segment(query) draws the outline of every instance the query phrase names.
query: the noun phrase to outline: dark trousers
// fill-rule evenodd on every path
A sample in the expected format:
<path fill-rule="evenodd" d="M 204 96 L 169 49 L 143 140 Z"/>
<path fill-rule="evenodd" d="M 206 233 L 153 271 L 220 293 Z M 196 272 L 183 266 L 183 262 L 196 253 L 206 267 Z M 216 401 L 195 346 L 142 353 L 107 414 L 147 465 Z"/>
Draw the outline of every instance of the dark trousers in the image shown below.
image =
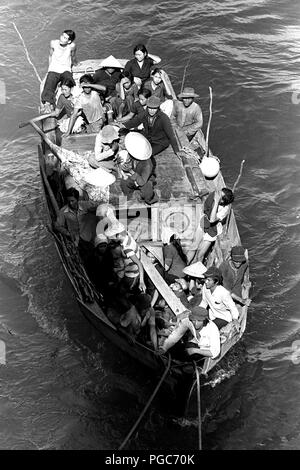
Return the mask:
<path fill-rule="evenodd" d="M 137 188 L 133 180 L 129 177 L 127 180 L 121 179 L 120 183 L 122 191 L 128 198 L 130 198 L 135 190 L 139 190 L 140 192 L 141 197 L 145 202 L 149 204 L 153 198 L 155 194 L 153 188 L 153 182 L 151 181 L 147 181 L 145 185 L 142 186 Z"/>
<path fill-rule="evenodd" d="M 152 151 L 152 157 L 158 154 L 167 148 L 168 148 L 169 144 L 169 141 L 167 144 L 161 143 L 151 143 Z"/>
<path fill-rule="evenodd" d="M 48 102 L 54 106 L 55 106 L 55 92 L 58 84 L 64 80 L 65 79 L 70 79 L 72 80 L 74 85 L 76 84 L 75 83 L 72 77 L 72 73 L 68 71 L 66 71 L 60 74 L 61 73 L 51 72 L 52 71 L 48 72 L 41 97 L 42 104 L 43 103 Z"/>
<path fill-rule="evenodd" d="M 220 318 L 216 318 L 213 320 L 214 322 L 217 326 L 219 330 L 224 326 L 225 326 L 229 323 L 228 322 Z"/>

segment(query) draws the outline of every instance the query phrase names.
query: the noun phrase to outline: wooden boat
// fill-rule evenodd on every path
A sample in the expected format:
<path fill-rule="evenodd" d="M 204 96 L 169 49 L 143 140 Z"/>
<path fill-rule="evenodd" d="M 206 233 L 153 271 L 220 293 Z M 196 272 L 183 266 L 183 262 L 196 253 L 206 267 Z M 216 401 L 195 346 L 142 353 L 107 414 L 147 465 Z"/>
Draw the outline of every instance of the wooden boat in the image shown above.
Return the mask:
<path fill-rule="evenodd" d="M 188 243 L 190 233 L 194 231 L 203 212 L 203 195 L 225 186 L 221 172 L 213 179 L 209 180 L 204 177 L 199 166 L 199 155 L 190 148 L 188 140 L 178 127 L 174 129 L 180 147 L 186 150 L 181 162 L 169 147 L 157 157 L 157 186 L 160 197 L 159 202 L 149 206 L 136 200 L 126 203 L 122 202 L 121 191 L 117 181 L 110 189 L 110 200 L 115 206 L 118 216 L 123 222 L 135 220 L 135 214 L 144 214 L 147 224 L 144 228 L 139 243 L 147 242 L 156 246 L 161 246 L 161 229 L 163 224 L 170 225 L 175 224 L 176 228 L 180 228 L 183 245 Z M 131 343 L 128 339 L 107 317 L 105 311 L 105 302 L 90 280 L 79 258 L 73 245 L 59 234 L 52 232 L 57 250 L 66 274 L 74 290 L 75 297 L 81 311 L 102 335 L 134 359 L 154 372 L 161 374 L 168 366 L 168 357 L 159 356 L 148 346 L 139 342 Z M 63 140 L 60 146 L 56 144 L 55 119 L 47 119 L 42 125 L 47 137 L 43 136 L 43 141 L 39 148 L 40 171 L 48 209 L 49 223 L 51 227 L 63 202 L 56 188 L 53 174 L 49 176 L 49 163 L 53 154 L 60 157 L 63 152 L 85 152 L 94 149 L 95 134 L 74 134 Z M 222 336 L 221 353 L 216 359 L 205 358 L 197 364 L 197 373 L 208 374 L 224 356 L 241 338 L 246 328 L 247 316 L 247 306 L 237 305 L 239 310 L 239 327 L 230 324 Z M 217 258 L 219 264 L 228 254 L 231 247 L 241 243 L 233 210 L 231 210 L 225 229 L 214 245 L 207 259 L 207 266 L 212 265 Z M 142 260 L 145 270 L 171 308 L 179 318 L 185 314 L 186 309 L 143 255 Z M 178 383 L 186 382 L 193 388 L 196 379 L 194 364 L 172 359 L 166 380 L 173 389 Z M 74 78 L 77 82 L 83 73 L 92 72 L 98 68 L 101 60 L 87 60 L 80 63 L 74 70 Z M 250 283 L 247 275 L 243 287 L 243 297 L 248 298 Z M 165 77 L 174 97 L 176 96 L 168 77 Z"/>

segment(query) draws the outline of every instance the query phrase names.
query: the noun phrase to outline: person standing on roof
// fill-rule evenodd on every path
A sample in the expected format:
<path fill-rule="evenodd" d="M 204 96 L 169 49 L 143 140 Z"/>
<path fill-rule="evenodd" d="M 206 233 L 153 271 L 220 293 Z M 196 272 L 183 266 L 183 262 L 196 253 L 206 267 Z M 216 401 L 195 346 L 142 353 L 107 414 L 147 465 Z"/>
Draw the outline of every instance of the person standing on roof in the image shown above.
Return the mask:
<path fill-rule="evenodd" d="M 161 62 L 161 58 L 152 54 L 149 54 L 144 44 L 139 44 L 134 47 L 133 52 L 134 58 L 128 61 L 125 66 L 125 71 L 129 71 L 135 78 L 135 82 L 137 83 L 139 87 L 150 77 L 150 73 L 153 66 Z"/>
<path fill-rule="evenodd" d="M 209 318 L 217 325 L 219 329 L 226 325 L 233 320 L 237 320 L 239 316 L 239 312 L 228 290 L 225 289 L 222 285 L 223 278 L 220 270 L 212 265 L 204 274 L 205 280 L 202 292 L 202 300 L 199 307 L 208 308 L 209 310 Z"/>
<path fill-rule="evenodd" d="M 203 117 L 201 107 L 194 101 L 199 95 L 195 93 L 194 89 L 190 87 L 186 87 L 178 96 L 178 100 L 174 100 L 173 108 L 171 116 L 171 122 L 183 130 L 189 141 L 191 146 L 194 150 L 200 147 L 202 155 L 205 153 L 206 145 L 204 136 L 201 129 L 203 124 Z"/>
<path fill-rule="evenodd" d="M 64 30 L 59 39 L 50 41 L 49 67 L 41 98 L 42 103 L 51 110 L 50 104 L 54 110 L 55 102 L 55 93 L 57 85 L 65 79 L 70 79 L 75 86 L 75 83 L 72 76 L 72 66 L 77 64 L 75 38 L 75 32 L 71 30 Z"/>

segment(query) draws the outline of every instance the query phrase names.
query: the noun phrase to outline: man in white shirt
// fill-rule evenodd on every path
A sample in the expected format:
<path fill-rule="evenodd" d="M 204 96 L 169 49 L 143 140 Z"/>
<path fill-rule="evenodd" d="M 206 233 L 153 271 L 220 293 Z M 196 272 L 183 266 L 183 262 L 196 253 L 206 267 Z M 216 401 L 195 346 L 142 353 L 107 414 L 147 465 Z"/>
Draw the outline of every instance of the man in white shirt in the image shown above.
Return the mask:
<path fill-rule="evenodd" d="M 222 276 L 221 271 L 217 268 L 212 266 L 204 273 L 205 281 L 202 292 L 202 300 L 199 307 L 209 308 L 209 318 L 217 325 L 219 329 L 226 325 L 233 320 L 237 320 L 239 316 L 239 312 L 229 292 L 222 285 Z"/>
<path fill-rule="evenodd" d="M 188 318 L 181 320 L 172 332 L 166 339 L 159 349 L 159 353 L 164 353 L 176 344 L 184 335 L 188 331 L 190 332 L 189 337 L 185 345 L 185 349 L 188 355 L 192 359 L 198 359 L 198 355 L 215 358 L 220 354 L 220 336 L 218 328 L 213 321 L 210 321 L 208 317 L 208 312 L 206 309 L 199 307 L 194 307 Z"/>

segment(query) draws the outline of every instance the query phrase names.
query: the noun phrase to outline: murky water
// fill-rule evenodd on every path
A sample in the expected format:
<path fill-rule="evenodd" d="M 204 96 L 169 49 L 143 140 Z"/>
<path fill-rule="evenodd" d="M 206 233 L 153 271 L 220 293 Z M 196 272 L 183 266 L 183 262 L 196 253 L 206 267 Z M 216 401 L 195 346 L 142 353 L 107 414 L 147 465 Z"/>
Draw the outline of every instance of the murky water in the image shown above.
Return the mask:
<path fill-rule="evenodd" d="M 132 2 L 68 1 L 0 1 L 1 128 L 0 219 L 0 339 L 6 346 L 6 364 L 0 365 L 0 449 L 115 449 L 123 440 L 155 385 L 156 380 L 96 334 L 79 312 L 57 257 L 53 242 L 45 227 L 45 209 L 41 193 L 36 148 L 39 141 L 30 128 L 18 129 L 18 123 L 36 115 L 39 98 L 37 77 L 28 61 L 12 23 L 14 21 L 22 34 L 32 60 L 41 76 L 47 71 L 49 41 L 57 37 L 63 29 L 72 28 L 77 32 L 78 58 L 115 56 L 131 58 L 133 45 L 141 41 L 147 43 L 149 51 L 162 57 L 162 65 L 170 75 L 176 92 L 180 90 L 184 67 L 189 62 L 184 84 L 196 88 L 207 124 L 209 99 L 208 86 L 213 87 L 213 117 L 210 135 L 211 148 L 221 159 L 225 181 L 232 186 L 239 172 L 241 160 L 246 160 L 235 203 L 235 211 L 242 241 L 249 251 L 254 289 L 247 330 L 243 341 L 215 373 L 202 391 L 205 408 L 203 447 L 209 449 L 300 449 L 300 437 L 298 397 L 300 390 L 298 349 L 300 345 L 299 305 L 299 148 L 300 82 L 299 77 L 300 37 L 300 3 L 295 0 L 237 0 L 184 2 L 180 1 Z M 196 449 L 197 431 L 193 425 L 175 420 L 157 401 L 130 447 L 137 449 Z"/>

